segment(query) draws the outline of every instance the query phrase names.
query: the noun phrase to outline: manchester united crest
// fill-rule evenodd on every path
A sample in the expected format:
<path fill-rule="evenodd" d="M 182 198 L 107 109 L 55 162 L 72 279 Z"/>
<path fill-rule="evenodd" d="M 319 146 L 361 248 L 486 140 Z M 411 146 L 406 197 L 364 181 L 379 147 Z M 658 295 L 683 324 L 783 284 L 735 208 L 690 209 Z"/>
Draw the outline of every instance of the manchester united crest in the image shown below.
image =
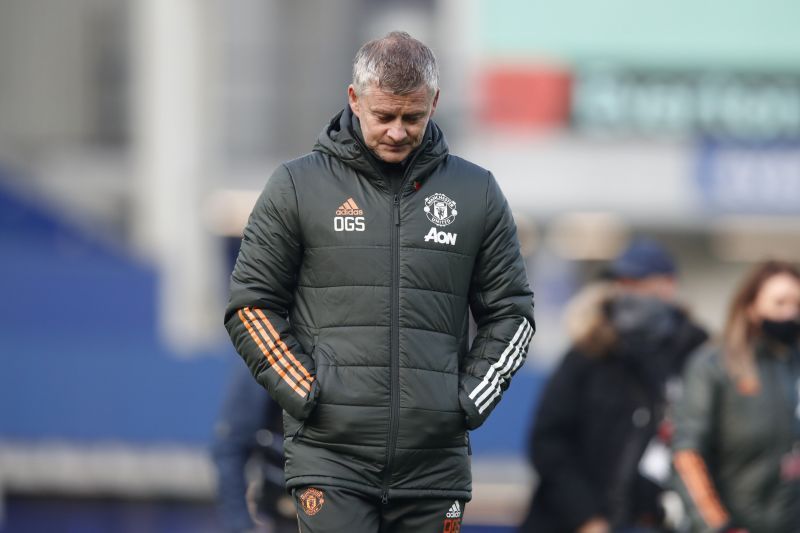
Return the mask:
<path fill-rule="evenodd" d="M 456 209 L 456 202 L 445 195 L 440 193 L 437 193 L 425 198 L 425 204 L 424 211 L 429 220 L 438 226 L 443 227 L 452 223 L 458 213 Z"/>
<path fill-rule="evenodd" d="M 325 501 L 323 491 L 315 488 L 308 488 L 300 494 L 299 499 L 304 512 L 309 516 L 313 516 L 320 511 Z"/>

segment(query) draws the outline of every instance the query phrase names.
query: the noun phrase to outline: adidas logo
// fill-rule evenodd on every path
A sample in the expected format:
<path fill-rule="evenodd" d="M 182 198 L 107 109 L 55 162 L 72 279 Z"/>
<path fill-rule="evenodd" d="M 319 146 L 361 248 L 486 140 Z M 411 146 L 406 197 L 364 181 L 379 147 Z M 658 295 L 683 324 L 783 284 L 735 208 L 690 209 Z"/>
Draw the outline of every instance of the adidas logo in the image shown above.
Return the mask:
<path fill-rule="evenodd" d="M 460 518 L 462 513 L 460 505 L 457 499 L 452 506 L 451 506 L 446 515 L 446 518 Z"/>
<path fill-rule="evenodd" d="M 336 209 L 334 220 L 334 230 L 338 232 L 352 232 L 354 231 L 361 232 L 365 231 L 365 222 L 364 211 L 358 207 L 352 197 L 346 200 L 343 204 Z"/>
<path fill-rule="evenodd" d="M 336 210 L 335 215 L 338 216 L 360 216 L 364 214 L 362 210 L 356 204 L 352 197 L 349 198 Z"/>

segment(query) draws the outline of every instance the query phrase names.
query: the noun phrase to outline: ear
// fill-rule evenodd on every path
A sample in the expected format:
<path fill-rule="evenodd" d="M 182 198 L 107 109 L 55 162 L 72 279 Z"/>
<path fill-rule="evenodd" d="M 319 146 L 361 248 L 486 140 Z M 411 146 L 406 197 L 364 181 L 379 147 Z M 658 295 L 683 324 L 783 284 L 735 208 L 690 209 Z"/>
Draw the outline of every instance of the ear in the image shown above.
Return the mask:
<path fill-rule="evenodd" d="M 438 88 L 432 100 L 432 102 L 430 116 L 433 116 L 434 113 L 438 102 L 440 92 Z"/>
<path fill-rule="evenodd" d="M 358 96 L 353 85 L 352 84 L 348 86 L 348 99 L 351 110 L 356 117 L 361 118 L 360 107 L 360 101 Z"/>

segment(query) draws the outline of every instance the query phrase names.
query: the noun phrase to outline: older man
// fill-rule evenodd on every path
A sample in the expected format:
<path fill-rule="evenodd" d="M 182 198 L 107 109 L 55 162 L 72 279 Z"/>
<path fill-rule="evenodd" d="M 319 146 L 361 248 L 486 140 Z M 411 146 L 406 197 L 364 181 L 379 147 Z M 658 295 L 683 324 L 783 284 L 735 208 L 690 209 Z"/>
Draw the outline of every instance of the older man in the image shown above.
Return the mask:
<path fill-rule="evenodd" d="M 295 498 L 302 532 L 458 531 L 471 490 L 468 431 L 480 426 L 500 400 L 513 374 L 522 364 L 534 330 L 532 298 L 510 210 L 491 172 L 450 154 L 442 132 L 431 120 L 439 97 L 438 68 L 431 49 L 403 32 L 394 32 L 363 45 L 355 57 L 348 106 L 323 129 L 312 153 L 282 165 L 270 178 L 248 221 L 231 284 L 231 296 L 224 320 L 234 344 L 256 378 L 284 409 L 287 484 Z M 471 310 L 479 329 L 470 348 L 468 315 Z"/>

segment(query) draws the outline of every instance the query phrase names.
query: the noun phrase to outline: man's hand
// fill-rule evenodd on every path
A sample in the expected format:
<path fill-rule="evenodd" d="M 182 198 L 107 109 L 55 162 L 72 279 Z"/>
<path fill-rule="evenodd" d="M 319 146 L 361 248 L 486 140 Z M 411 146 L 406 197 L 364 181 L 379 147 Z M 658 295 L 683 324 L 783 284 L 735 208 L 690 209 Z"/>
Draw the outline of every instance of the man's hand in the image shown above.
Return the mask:
<path fill-rule="evenodd" d="M 576 531 L 576 533 L 610 533 L 611 529 L 607 520 L 601 517 L 593 517 L 581 525 Z"/>

